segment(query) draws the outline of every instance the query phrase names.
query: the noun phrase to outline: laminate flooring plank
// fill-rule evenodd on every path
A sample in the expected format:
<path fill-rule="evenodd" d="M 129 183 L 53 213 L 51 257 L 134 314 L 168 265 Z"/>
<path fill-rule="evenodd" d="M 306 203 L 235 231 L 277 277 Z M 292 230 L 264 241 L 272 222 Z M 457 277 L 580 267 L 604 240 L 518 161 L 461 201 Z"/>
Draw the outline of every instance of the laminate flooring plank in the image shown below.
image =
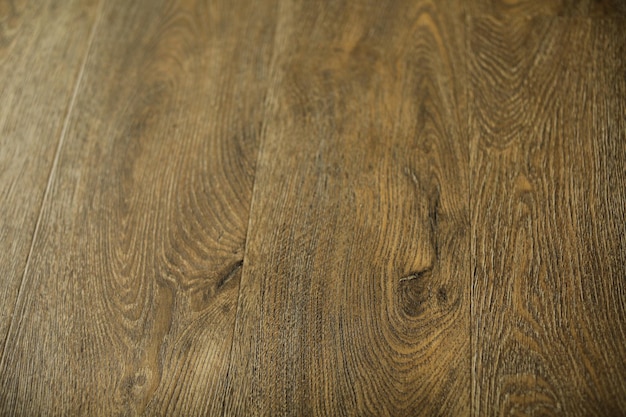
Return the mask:
<path fill-rule="evenodd" d="M 92 415 L 217 415 L 222 409 L 257 154 L 265 100 L 267 68 L 271 55 L 276 13 L 273 1 L 107 0 L 104 5 L 47 199 L 0 369 L 0 414 L 13 416 Z"/>
<path fill-rule="evenodd" d="M 470 288 L 468 138 L 466 134 L 464 27 L 454 2 L 408 1 L 309 2 L 283 0 L 279 13 L 267 117 L 257 170 L 226 400 L 223 415 L 357 415 L 361 416 L 468 415 L 470 399 L 469 300 Z"/>
<path fill-rule="evenodd" d="M 472 268 L 474 277 L 472 298 L 473 376 L 472 405 L 476 415 L 515 415 L 616 416 L 626 414 L 626 170 L 626 23 L 625 19 L 553 18 L 508 20 L 484 18 L 470 20 L 470 48 Z"/>
<path fill-rule="evenodd" d="M 546 16 L 593 17 L 626 16 L 626 3 L 622 0 L 471 0 L 467 4 L 471 14 L 476 17 L 483 16 L 490 16 L 502 18 L 511 17 L 521 18 L 522 17 L 530 18 L 540 16 Z"/>
<path fill-rule="evenodd" d="M 96 14 L 98 0 L 70 0 L 60 4 L 54 1 L 18 1 L 0 0 L 0 296 L 0 357 L 3 350 L 45 192 L 64 123 L 86 54 Z M 71 33 L 65 29 L 69 26 L 73 27 Z"/>

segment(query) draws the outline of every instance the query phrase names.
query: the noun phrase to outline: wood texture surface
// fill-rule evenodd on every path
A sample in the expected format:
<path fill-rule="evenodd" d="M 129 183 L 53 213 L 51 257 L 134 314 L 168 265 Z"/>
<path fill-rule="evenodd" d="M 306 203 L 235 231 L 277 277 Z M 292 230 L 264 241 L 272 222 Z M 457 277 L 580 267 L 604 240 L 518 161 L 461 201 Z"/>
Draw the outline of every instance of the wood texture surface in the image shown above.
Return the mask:
<path fill-rule="evenodd" d="M 456 17 L 450 3 L 365 1 L 349 3 L 296 1 L 281 3 L 268 114 L 259 160 L 228 385 L 225 415 L 462 415 L 469 411 L 469 259 L 468 142 L 461 127 L 465 120 L 463 40 L 452 23 Z"/>
<path fill-rule="evenodd" d="M 72 0 L 57 8 L 53 1 L 0 1 L 0 356 L 2 353 L 40 210 L 58 145 L 83 63 L 95 17 L 97 1 Z M 69 25 L 74 29 L 70 32 L 66 30 Z"/>
<path fill-rule="evenodd" d="M 622 0 L 544 0 L 540 1 L 536 0 L 472 0 L 465 3 L 465 7 L 474 17 L 481 16 L 485 16 L 499 18 L 517 18 L 515 19 L 543 16 L 558 17 L 617 17 L 626 15 L 626 3 Z"/>
<path fill-rule="evenodd" d="M 110 1 L 105 2 L 47 199 L 0 368 L 0 412 L 5 415 L 137 415 L 147 411 L 151 415 L 217 415 L 221 410 L 232 335 L 265 92 L 265 61 L 269 60 L 273 34 L 271 2 L 135 1 Z"/>
<path fill-rule="evenodd" d="M 473 373 L 473 409 L 477 415 L 527 415 L 614 416 L 626 414 L 626 248 L 624 238 L 626 231 L 626 39 L 626 20 L 605 20 L 545 18 L 506 21 L 486 18 L 474 20 L 470 29 L 472 144 L 471 172 L 473 293 L 472 297 Z"/>
<path fill-rule="evenodd" d="M 360 0 L 349 2 L 325 0 L 86 0 L 54 1 L 0 0 L 0 416 L 546 416 L 626 416 L 626 7 L 619 0 Z"/>

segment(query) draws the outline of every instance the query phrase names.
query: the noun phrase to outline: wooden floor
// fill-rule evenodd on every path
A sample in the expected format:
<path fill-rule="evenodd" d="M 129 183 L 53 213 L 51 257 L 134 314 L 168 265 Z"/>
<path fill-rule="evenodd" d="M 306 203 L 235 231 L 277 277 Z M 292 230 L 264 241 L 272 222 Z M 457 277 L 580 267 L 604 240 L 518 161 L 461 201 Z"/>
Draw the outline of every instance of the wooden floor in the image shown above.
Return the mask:
<path fill-rule="evenodd" d="M 322 0 L 0 0 L 0 416 L 626 416 L 626 3 L 621 0 Z"/>

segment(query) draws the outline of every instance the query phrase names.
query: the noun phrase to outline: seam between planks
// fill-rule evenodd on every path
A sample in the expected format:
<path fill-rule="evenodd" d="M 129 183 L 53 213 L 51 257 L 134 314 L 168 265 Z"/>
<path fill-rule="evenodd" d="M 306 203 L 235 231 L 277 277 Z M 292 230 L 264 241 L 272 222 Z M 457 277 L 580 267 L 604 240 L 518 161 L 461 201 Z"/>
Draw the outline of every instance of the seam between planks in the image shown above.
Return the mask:
<path fill-rule="evenodd" d="M 470 382 L 469 415 L 472 416 L 478 415 L 478 410 L 474 410 L 475 384 L 475 368 L 474 364 L 475 358 L 473 329 L 474 309 L 474 279 L 475 275 L 474 270 L 474 251 L 473 228 L 472 183 L 473 173 L 472 169 L 473 149 L 472 143 L 473 139 L 473 133 L 471 125 L 471 113 L 472 109 L 471 94 L 471 76 L 470 72 L 471 62 L 471 44 L 469 39 L 471 28 L 470 6 L 467 6 L 464 11 L 463 22 L 464 62 L 464 66 L 466 81 L 464 91 L 466 111 L 465 113 L 466 135 L 468 150 L 468 203 L 470 227 L 470 231 L 469 235 L 470 245 L 469 282 L 470 287 L 469 314 L 469 341 L 470 359 L 469 363 L 470 369 Z"/>
<path fill-rule="evenodd" d="M 223 395 L 221 416 L 224 417 L 226 412 L 226 399 L 230 381 L 231 366 L 233 362 L 235 339 L 235 333 L 239 319 L 244 273 L 246 269 L 246 261 L 248 258 L 248 246 L 251 227 L 253 208 L 257 186 L 258 170 L 262 151 L 266 142 L 267 110 L 271 102 L 271 92 L 275 83 L 273 79 L 275 64 L 277 59 L 276 46 L 278 37 L 279 21 L 281 15 L 280 11 L 282 2 L 277 0 L 271 55 L 268 67 L 268 84 L 263 102 L 263 108 L 258 148 L 256 154 L 256 160 L 254 168 L 254 176 L 248 215 L 248 221 L 244 246 L 244 253 L 238 292 L 235 318 L 232 328 L 231 345 L 229 351 L 228 370 L 226 374 L 226 384 Z"/>
<path fill-rule="evenodd" d="M 220 416 L 224 416 L 226 404 L 227 391 L 230 380 L 230 373 L 233 356 L 233 352 L 235 341 L 235 333 L 237 326 L 241 301 L 243 279 L 246 266 L 246 261 L 248 253 L 248 246 L 252 214 L 252 210 L 255 192 L 257 184 L 257 179 L 258 169 L 263 140 L 265 135 L 263 133 L 265 129 L 265 116 L 264 114 L 259 135 L 259 143 L 256 154 L 256 160 L 254 168 L 254 175 L 249 207 L 248 214 L 248 220 L 246 230 L 246 234 L 244 242 L 244 253 L 241 268 L 241 272 L 237 294 L 236 312 L 232 327 L 231 336 L 231 342 L 228 354 L 228 369 L 225 377 L 226 381 L 223 394 L 221 412 Z M 266 98 L 263 100 L 265 109 L 268 95 L 266 91 Z"/>
<path fill-rule="evenodd" d="M 29 251 L 25 263 L 24 269 L 21 277 L 17 295 L 12 312 L 12 317 L 4 339 L 0 361 L 0 370 L 3 368 L 6 356 L 6 349 L 9 337 L 15 325 L 16 319 L 16 310 L 20 302 L 23 295 L 23 290 L 31 261 L 35 243 L 38 235 L 43 215 L 44 208 L 50 192 L 55 171 L 56 171 L 61 151 L 68 128 L 71 116 L 82 80 L 95 36 L 102 12 L 104 0 L 100 0 L 97 7 L 93 25 L 90 33 L 85 52 L 74 86 L 71 99 L 63 122 L 63 126 L 58 140 L 52 165 L 49 172 L 48 179 L 38 212 L 38 216 L 32 236 Z"/>

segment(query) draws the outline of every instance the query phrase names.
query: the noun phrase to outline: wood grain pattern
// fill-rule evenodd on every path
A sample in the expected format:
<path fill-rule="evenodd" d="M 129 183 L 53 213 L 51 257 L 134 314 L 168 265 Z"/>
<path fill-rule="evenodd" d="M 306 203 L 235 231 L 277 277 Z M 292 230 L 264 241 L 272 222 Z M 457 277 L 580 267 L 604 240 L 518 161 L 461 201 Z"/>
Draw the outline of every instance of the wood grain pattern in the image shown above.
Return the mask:
<path fill-rule="evenodd" d="M 505 416 L 626 416 L 626 9 L 620 0 L 354 0 L 136 0 L 0 1 L 0 416 Z"/>
<path fill-rule="evenodd" d="M 474 278 L 472 302 L 473 368 L 473 410 L 476 415 L 525 415 L 616 416 L 626 414 L 626 252 L 624 237 L 626 233 L 626 98 L 626 21 L 560 18 L 509 20 L 482 18 L 473 20 L 470 31 L 472 143 L 471 154 L 472 267 Z"/>
<path fill-rule="evenodd" d="M 468 143 L 461 126 L 465 119 L 463 27 L 451 23 L 459 19 L 451 2 L 409 1 L 310 2 L 282 1 L 280 10 L 268 110 L 256 180 L 224 415 L 461 415 L 469 413 L 469 304 Z"/>
<path fill-rule="evenodd" d="M 97 1 L 70 0 L 59 7 L 52 1 L 16 1 L 0 0 L 0 293 L 0 352 L 1 356 L 27 259 L 55 153 L 87 49 L 96 13 Z M 67 25 L 73 27 L 72 33 L 66 30 Z"/>
<path fill-rule="evenodd" d="M 215 415 L 221 411 L 234 322 L 265 92 L 266 67 L 272 53 L 274 2 L 112 0 L 105 2 L 57 166 L 18 303 L 0 369 L 0 414 L 5 415 Z"/>
<path fill-rule="evenodd" d="M 540 1 L 536 0 L 471 0 L 466 5 L 472 15 L 476 17 L 481 16 L 501 18 L 529 18 L 541 16 L 552 16 L 587 17 L 626 16 L 626 3 L 622 0 L 544 0 Z"/>

